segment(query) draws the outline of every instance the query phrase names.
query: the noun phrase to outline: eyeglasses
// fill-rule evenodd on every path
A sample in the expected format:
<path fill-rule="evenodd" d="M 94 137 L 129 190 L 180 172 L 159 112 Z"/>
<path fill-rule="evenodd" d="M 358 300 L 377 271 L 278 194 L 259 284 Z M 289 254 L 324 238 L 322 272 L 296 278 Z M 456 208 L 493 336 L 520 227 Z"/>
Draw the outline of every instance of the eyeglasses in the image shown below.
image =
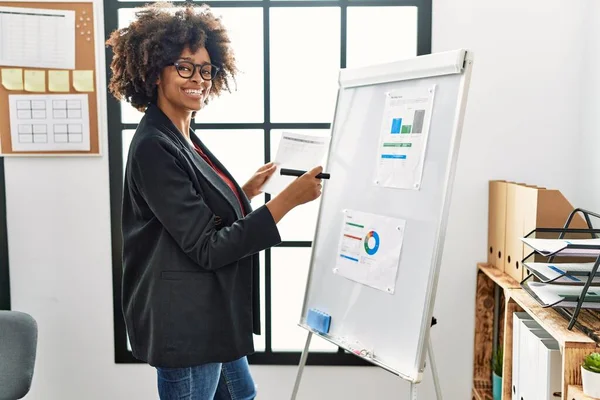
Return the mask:
<path fill-rule="evenodd" d="M 179 76 L 186 79 L 192 78 L 196 72 L 196 68 L 199 68 L 200 74 L 203 80 L 208 81 L 214 79 L 220 68 L 210 63 L 206 64 L 195 64 L 191 62 L 187 61 L 178 61 L 173 63 Z"/>

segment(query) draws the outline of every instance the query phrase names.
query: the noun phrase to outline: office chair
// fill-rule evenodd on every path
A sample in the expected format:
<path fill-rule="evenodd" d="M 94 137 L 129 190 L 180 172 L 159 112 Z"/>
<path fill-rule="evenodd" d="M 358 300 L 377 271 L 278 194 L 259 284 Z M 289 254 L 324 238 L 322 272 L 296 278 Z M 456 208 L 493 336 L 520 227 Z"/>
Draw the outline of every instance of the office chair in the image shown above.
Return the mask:
<path fill-rule="evenodd" d="M 38 331 L 37 322 L 29 315 L 21 312 L 13 311 L 0 311 L 0 400 L 14 400 L 23 398 L 29 392 L 33 376 L 36 356 Z"/>

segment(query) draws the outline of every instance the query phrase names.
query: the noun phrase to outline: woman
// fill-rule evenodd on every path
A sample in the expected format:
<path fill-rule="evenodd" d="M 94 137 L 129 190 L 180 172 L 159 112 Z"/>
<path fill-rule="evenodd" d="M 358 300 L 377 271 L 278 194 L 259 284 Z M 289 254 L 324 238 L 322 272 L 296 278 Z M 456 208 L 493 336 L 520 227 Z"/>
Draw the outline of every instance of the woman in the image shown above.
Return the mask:
<path fill-rule="evenodd" d="M 249 200 L 260 193 L 260 188 L 276 169 L 271 163 L 261 167 L 247 183 L 240 187 L 224 167 L 190 129 L 191 118 L 212 98 L 228 88 L 236 72 L 235 60 L 226 30 L 209 8 L 188 6 L 178 9 L 163 4 L 151 6 L 138 12 L 137 19 L 126 28 L 113 32 L 106 44 L 113 48 L 112 73 L 109 89 L 117 99 L 126 99 L 137 109 L 145 112 L 131 143 L 125 173 L 122 219 L 123 243 L 123 311 L 134 356 L 156 367 L 160 399 L 251 399 L 255 397 L 255 388 L 249 372 L 246 356 L 254 351 L 252 333 L 259 333 L 258 252 L 275 245 L 281 241 L 276 225 L 288 211 L 299 205 L 317 199 L 321 192 L 321 181 L 314 177 L 323 170 L 318 166 L 295 181 L 265 205 L 252 212 Z"/>

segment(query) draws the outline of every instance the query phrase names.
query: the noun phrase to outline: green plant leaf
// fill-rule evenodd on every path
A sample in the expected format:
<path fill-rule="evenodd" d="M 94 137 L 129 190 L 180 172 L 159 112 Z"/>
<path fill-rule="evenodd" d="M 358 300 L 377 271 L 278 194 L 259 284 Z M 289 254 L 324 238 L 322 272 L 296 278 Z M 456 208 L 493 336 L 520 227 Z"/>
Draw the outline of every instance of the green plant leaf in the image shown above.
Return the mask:
<path fill-rule="evenodd" d="M 501 377 L 502 377 L 503 361 L 503 349 L 500 345 L 494 355 L 493 354 L 492 361 L 492 369 L 495 374 Z"/>
<path fill-rule="evenodd" d="M 583 368 L 589 371 L 596 373 L 600 373 L 600 353 L 595 352 L 588 355 L 584 358 Z"/>

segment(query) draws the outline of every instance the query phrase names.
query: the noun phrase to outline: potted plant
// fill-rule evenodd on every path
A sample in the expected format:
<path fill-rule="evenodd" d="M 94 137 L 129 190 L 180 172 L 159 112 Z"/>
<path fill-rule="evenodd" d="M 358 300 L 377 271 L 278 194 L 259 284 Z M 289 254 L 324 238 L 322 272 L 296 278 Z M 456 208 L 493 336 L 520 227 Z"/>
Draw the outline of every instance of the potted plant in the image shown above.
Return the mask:
<path fill-rule="evenodd" d="M 584 395 L 595 398 L 600 398 L 600 353 L 595 352 L 586 356 L 581 367 L 583 389 Z"/>
<path fill-rule="evenodd" d="M 495 400 L 501 400 L 502 396 L 502 379 L 503 357 L 503 350 L 501 346 L 499 346 L 495 354 L 493 355 L 492 362 L 493 378 L 492 382 L 493 398 Z"/>

